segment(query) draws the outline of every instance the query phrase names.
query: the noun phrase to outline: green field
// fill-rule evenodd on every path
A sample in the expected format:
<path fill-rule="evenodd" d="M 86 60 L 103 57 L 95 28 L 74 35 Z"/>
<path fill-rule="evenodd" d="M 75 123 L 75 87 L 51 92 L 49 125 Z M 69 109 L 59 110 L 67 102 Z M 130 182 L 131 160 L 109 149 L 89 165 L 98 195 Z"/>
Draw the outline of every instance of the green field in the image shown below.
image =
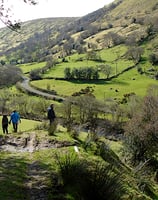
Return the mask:
<path fill-rule="evenodd" d="M 54 66 L 48 71 L 41 76 L 45 79 L 41 80 L 31 82 L 31 85 L 42 89 L 51 90 L 55 90 L 58 95 L 66 97 L 66 96 L 70 96 L 74 93 L 79 91 L 89 86 L 93 88 L 95 97 L 100 100 L 104 100 L 108 98 L 117 99 L 122 98 L 124 94 L 130 93 L 134 93 L 137 95 L 144 96 L 149 86 L 155 84 L 157 86 L 158 82 L 150 77 L 143 74 L 139 74 L 136 66 L 134 69 L 127 71 L 116 78 L 114 78 L 110 81 L 104 81 L 102 80 L 86 82 L 82 81 L 72 81 L 56 80 L 55 77 L 60 78 L 64 78 L 64 69 L 67 68 L 74 69 L 72 68 L 93 67 L 98 67 L 99 65 L 106 64 L 112 66 L 112 72 L 110 76 L 117 74 L 121 72 L 125 69 L 133 65 L 133 60 L 127 60 L 124 55 L 127 50 L 125 46 L 122 45 L 107 49 L 97 51 L 97 55 L 99 55 L 103 62 L 99 62 L 88 60 L 86 60 L 86 54 L 74 54 L 65 58 L 66 63 L 59 60 L 59 63 Z M 40 68 L 46 64 L 42 62 L 43 63 L 39 63 L 31 65 L 22 65 L 21 67 L 24 72 L 34 69 Z M 151 64 L 146 61 L 142 61 L 139 65 L 143 70 L 147 70 L 147 68 L 152 68 Z M 148 55 L 148 54 L 145 50 L 143 58 L 145 59 Z M 105 75 L 102 73 L 100 73 L 100 78 L 105 78 Z M 54 79 L 47 79 L 49 78 L 54 78 Z"/>
<path fill-rule="evenodd" d="M 125 59 L 125 58 L 122 57 L 124 53 L 125 55 L 126 48 L 123 46 L 119 46 L 111 49 L 107 49 L 97 52 L 97 54 L 101 59 L 101 61 L 100 62 L 89 60 L 86 59 L 86 54 L 80 54 L 82 55 L 76 54 L 66 57 L 66 62 L 61 62 L 55 66 L 50 70 L 43 75 L 43 78 L 52 77 L 64 78 L 64 69 L 67 68 L 73 69 L 73 68 L 92 67 L 98 67 L 101 65 L 108 65 L 112 67 L 112 71 L 111 75 L 116 75 L 114 74 L 119 73 L 123 70 L 133 65 L 133 62 Z M 100 74 L 100 78 L 105 78 L 105 74 L 104 76 L 101 72 Z"/>
<path fill-rule="evenodd" d="M 41 62 L 39 63 L 31 63 L 18 65 L 20 69 L 21 69 L 24 74 L 26 74 L 33 70 L 41 68 L 45 66 L 46 62 Z"/>
<path fill-rule="evenodd" d="M 45 79 L 37 81 L 33 81 L 32 80 L 31 85 L 38 87 L 38 88 L 47 89 L 49 85 L 50 90 L 55 90 L 59 95 L 68 96 L 72 95 L 74 92 L 78 92 L 82 89 L 86 88 L 87 86 L 91 86 L 94 90 L 94 95 L 95 95 L 97 99 L 103 100 L 109 98 L 122 98 L 124 94 L 130 93 L 133 92 L 137 95 L 144 96 L 149 86 L 154 84 L 158 85 L 157 81 L 148 77 L 144 75 L 140 75 L 137 71 L 137 69 L 133 69 L 121 75 L 117 78 L 113 79 L 110 81 L 101 81 L 89 83 L 77 82 L 63 81 L 52 79 Z"/>

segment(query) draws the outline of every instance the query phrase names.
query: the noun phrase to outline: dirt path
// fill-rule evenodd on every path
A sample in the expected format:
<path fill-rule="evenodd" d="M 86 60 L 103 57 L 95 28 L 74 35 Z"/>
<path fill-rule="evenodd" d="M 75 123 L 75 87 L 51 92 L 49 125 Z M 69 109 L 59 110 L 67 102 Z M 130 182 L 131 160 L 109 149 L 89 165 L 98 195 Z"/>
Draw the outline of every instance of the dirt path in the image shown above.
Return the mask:
<path fill-rule="evenodd" d="M 51 176 L 50 171 L 47 167 L 43 168 L 43 165 L 38 161 L 34 159 L 34 155 L 33 154 L 35 150 L 36 152 L 36 147 L 38 142 L 37 140 L 36 133 L 32 132 L 34 133 L 29 134 L 26 138 L 19 137 L 17 138 L 12 137 L 14 136 L 9 136 L 5 138 L 1 138 L 0 143 L 0 150 L 6 152 L 11 152 L 12 154 L 11 159 L 8 160 L 8 161 L 4 159 L 3 162 L 1 159 L 2 165 L 3 166 L 5 166 L 5 170 L 9 170 L 10 166 L 12 166 L 11 174 L 12 173 L 14 173 L 14 168 L 16 171 L 16 165 L 18 165 L 18 163 L 25 162 L 26 169 L 23 172 L 19 167 L 18 170 L 21 171 L 20 176 L 20 178 L 24 172 L 26 176 L 27 177 L 23 180 L 26 182 L 23 183 L 21 178 L 21 184 L 23 184 L 26 191 L 25 194 L 25 199 L 30 200 L 47 200 L 48 198 L 48 194 L 50 190 L 48 187 L 48 182 L 50 182 Z M 25 160 L 25 156 L 18 156 L 19 152 L 23 153 L 24 152 L 29 152 L 29 156 L 27 153 L 27 161 L 23 161 Z M 6 177 L 5 173 L 0 173 L 0 180 L 5 178 Z M 19 179 L 15 173 L 13 181 Z M 8 190 L 7 195 L 11 195 L 11 194 Z M 8 175 L 7 174 L 8 178 L 10 177 L 9 173 Z"/>
<path fill-rule="evenodd" d="M 25 185 L 27 189 L 27 196 L 29 200 L 47 200 L 49 195 L 48 194 L 50 189 L 48 187 L 47 183 L 49 180 L 51 175 L 50 174 L 47 170 L 45 170 L 41 167 L 39 162 L 37 161 L 35 161 L 28 165 L 28 173 L 27 171 L 28 179 L 26 181 Z"/>
<path fill-rule="evenodd" d="M 25 192 L 23 195 L 26 197 L 19 200 L 46 200 L 50 199 L 50 195 L 52 195 L 52 188 L 50 188 L 50 184 L 55 180 L 56 182 L 56 174 L 52 170 L 49 165 L 39 159 L 36 154 L 38 151 L 51 148 L 51 149 L 69 146 L 73 146 L 74 144 L 70 142 L 63 142 L 46 138 L 47 137 L 41 137 L 44 138 L 39 140 L 39 135 L 35 132 L 30 132 L 23 135 L 16 136 L 12 135 L 8 135 L 0 138 L 0 152 L 4 153 L 8 152 L 9 158 L 5 157 L 1 160 L 0 167 L 0 180 L 7 181 L 7 179 L 12 177 L 12 182 L 16 183 L 19 179 L 19 183 L 12 188 L 17 188 L 18 193 L 20 193 L 19 190 L 21 184 L 24 188 Z M 12 195 L 13 192 L 7 191 L 7 195 Z M 8 188 L 8 185 L 6 185 L 5 192 Z M 14 173 L 18 171 L 18 174 Z M 14 174 L 13 178 L 12 174 Z M 7 171 L 7 176 L 6 174 Z M 14 190 L 15 193 L 15 189 Z"/>
<path fill-rule="evenodd" d="M 37 161 L 34 161 L 29 164 L 28 165 L 27 174 L 28 178 L 26 181 L 25 185 L 27 189 L 27 195 L 29 200 L 47 200 L 48 198 L 48 191 L 47 193 L 48 188 L 46 183 L 49 178 L 50 178 L 50 174 L 39 165 L 41 164 Z M 27 148 L 30 153 L 30 162 L 32 159 L 32 154 L 35 150 L 37 144 L 36 135 L 37 134 L 33 133 L 30 138 L 28 142 L 27 140 Z"/>

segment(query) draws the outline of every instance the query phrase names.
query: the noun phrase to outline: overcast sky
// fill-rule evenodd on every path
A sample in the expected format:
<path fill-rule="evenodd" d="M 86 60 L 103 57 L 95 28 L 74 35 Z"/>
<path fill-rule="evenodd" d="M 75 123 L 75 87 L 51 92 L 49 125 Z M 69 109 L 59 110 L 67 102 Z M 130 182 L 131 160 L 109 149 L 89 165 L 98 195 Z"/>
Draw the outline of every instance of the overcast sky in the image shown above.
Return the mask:
<path fill-rule="evenodd" d="M 12 10 L 14 14 L 14 19 L 18 20 L 19 19 L 22 21 L 27 21 L 33 19 L 43 18 L 52 17 L 78 17 L 83 16 L 96 10 L 103 7 L 103 6 L 108 4 L 114 1 L 115 0 L 38 0 L 38 5 L 34 6 L 27 5 L 27 4 L 22 1 L 24 0 L 6 0 L 4 1 L 9 3 L 8 4 Z"/>

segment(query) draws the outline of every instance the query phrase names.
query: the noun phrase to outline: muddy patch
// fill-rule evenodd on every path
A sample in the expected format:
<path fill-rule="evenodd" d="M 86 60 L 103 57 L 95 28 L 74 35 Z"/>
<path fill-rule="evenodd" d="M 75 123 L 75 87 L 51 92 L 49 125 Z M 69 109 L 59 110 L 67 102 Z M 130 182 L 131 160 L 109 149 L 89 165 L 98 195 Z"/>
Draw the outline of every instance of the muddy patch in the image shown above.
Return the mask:
<path fill-rule="evenodd" d="M 48 171 L 41 168 L 40 163 L 37 161 L 35 161 L 28 165 L 28 169 L 27 176 L 28 174 L 28 179 L 27 179 L 25 184 L 28 189 L 27 194 L 29 199 L 32 200 L 44 200 L 48 199 L 48 196 L 50 189 L 47 185 L 47 181 L 49 180 L 51 175 Z"/>
<path fill-rule="evenodd" d="M 0 149 L 1 151 L 18 152 L 32 152 L 37 151 L 43 149 L 54 148 L 58 148 L 71 146 L 75 145 L 72 142 L 64 141 L 51 140 L 47 138 L 41 140 L 38 139 L 36 133 L 31 133 L 25 137 L 16 137 L 12 135 L 8 135 L 0 138 Z"/>

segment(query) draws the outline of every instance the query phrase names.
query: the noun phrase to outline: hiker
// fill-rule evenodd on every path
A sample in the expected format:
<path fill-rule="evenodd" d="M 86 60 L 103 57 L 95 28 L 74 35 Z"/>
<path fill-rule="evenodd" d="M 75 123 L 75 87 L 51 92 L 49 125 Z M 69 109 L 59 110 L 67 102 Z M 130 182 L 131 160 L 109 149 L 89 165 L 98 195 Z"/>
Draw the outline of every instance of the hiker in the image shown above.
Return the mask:
<path fill-rule="evenodd" d="M 47 116 L 49 120 L 51 126 L 52 122 L 53 123 L 56 117 L 54 109 L 54 104 L 51 104 L 49 108 L 48 107 Z"/>
<path fill-rule="evenodd" d="M 2 118 L 2 127 L 4 135 L 5 133 L 8 134 L 8 125 L 9 123 L 8 118 L 6 114 L 4 114 Z"/>
<path fill-rule="evenodd" d="M 10 118 L 10 119 L 9 123 L 13 122 L 12 123 L 14 131 L 15 132 L 17 132 L 18 127 L 18 123 L 21 122 L 19 113 L 15 110 L 11 113 Z"/>

